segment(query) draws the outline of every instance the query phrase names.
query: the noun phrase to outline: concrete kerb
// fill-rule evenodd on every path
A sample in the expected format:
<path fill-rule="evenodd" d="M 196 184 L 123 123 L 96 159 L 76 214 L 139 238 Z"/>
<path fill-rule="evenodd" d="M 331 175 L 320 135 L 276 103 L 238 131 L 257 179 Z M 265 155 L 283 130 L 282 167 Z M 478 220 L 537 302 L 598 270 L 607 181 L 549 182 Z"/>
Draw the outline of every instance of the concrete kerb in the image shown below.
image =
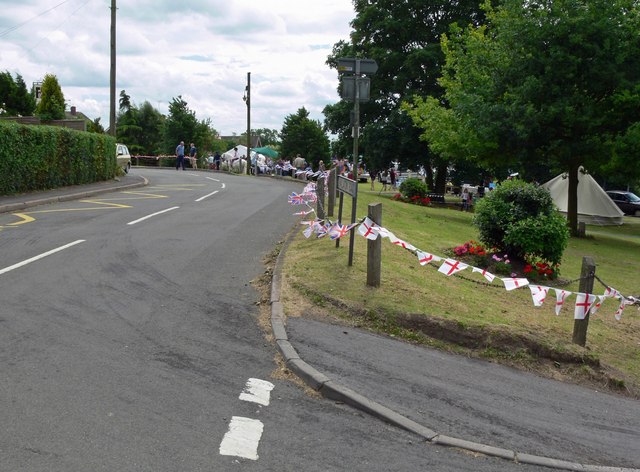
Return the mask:
<path fill-rule="evenodd" d="M 23 202 L 12 203 L 8 204 L 0 205 L 0 213 L 19 211 L 31 207 L 46 204 L 70 201 L 89 197 L 108 192 L 125 190 L 144 186 L 148 185 L 148 178 L 142 177 L 142 182 L 107 188 L 101 188 L 89 191 L 85 191 L 73 193 L 35 199 L 31 200 L 27 199 Z"/>
<path fill-rule="evenodd" d="M 281 284 L 282 266 L 285 252 L 296 233 L 294 228 L 285 239 L 275 264 L 273 272 L 271 296 L 271 322 L 276 343 L 289 369 L 298 375 L 309 386 L 327 398 L 344 403 L 398 427 L 413 433 L 436 445 L 440 445 L 462 449 L 508 460 L 517 463 L 543 466 L 562 470 L 592 472 L 640 472 L 640 469 L 634 469 L 584 464 L 528 454 L 443 435 L 436 432 L 332 380 L 302 360 L 295 349 L 288 340 L 286 332 L 286 318 L 283 305 L 280 301 L 280 287 L 274 288 L 273 283 Z"/>

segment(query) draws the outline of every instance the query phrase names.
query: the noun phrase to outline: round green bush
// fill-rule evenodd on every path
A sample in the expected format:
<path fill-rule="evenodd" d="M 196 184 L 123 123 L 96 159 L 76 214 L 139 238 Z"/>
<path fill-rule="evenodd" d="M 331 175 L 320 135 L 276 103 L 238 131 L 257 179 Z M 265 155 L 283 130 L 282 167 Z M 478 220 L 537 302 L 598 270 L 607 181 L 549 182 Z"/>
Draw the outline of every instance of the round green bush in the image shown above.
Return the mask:
<path fill-rule="evenodd" d="M 405 198 L 410 199 L 417 196 L 417 197 L 422 198 L 426 197 L 429 192 L 427 186 L 421 179 L 412 177 L 407 179 L 402 182 L 399 188 L 400 192 Z"/>
<path fill-rule="evenodd" d="M 559 264 L 569 239 L 569 231 L 566 220 L 559 212 L 548 191 L 544 188 L 518 180 L 510 180 L 503 183 L 476 203 L 473 223 L 478 228 L 481 241 L 486 245 L 523 260 L 529 257 L 539 258 L 555 265 Z"/>

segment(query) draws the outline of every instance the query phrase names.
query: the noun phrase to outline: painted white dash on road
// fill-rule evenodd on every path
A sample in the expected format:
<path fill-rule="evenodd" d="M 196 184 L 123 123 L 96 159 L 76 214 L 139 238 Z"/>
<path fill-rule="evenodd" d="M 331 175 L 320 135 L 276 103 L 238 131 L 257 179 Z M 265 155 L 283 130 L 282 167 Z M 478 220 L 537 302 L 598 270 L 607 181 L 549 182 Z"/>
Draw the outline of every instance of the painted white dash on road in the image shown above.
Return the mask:
<path fill-rule="evenodd" d="M 219 191 L 217 190 L 209 194 L 203 196 L 198 199 L 195 200 L 195 202 L 199 202 L 209 197 L 218 193 Z"/>
<path fill-rule="evenodd" d="M 263 432 L 264 426 L 261 421 L 249 418 L 233 416 L 231 420 L 228 431 L 223 438 L 219 450 L 221 455 L 234 456 L 241 457 L 253 460 L 258 460 L 257 449 Z"/>
<path fill-rule="evenodd" d="M 270 401 L 270 393 L 274 386 L 272 383 L 260 379 L 250 378 L 247 382 L 243 391 L 239 397 L 240 400 L 252 402 L 260 404 L 264 406 L 268 406 Z"/>
<path fill-rule="evenodd" d="M 85 240 L 78 240 L 73 242 L 49 251 L 21 262 L 5 268 L 0 270 L 0 275 L 11 271 L 24 266 L 41 259 L 71 247 L 78 244 L 85 242 Z"/>
<path fill-rule="evenodd" d="M 205 178 L 213 181 L 218 182 L 221 180 L 209 177 L 207 177 Z"/>
<path fill-rule="evenodd" d="M 226 186 L 223 182 L 221 185 L 223 190 L 224 188 L 225 190 Z"/>
<path fill-rule="evenodd" d="M 127 225 L 133 225 L 138 223 L 155 216 L 174 210 L 180 208 L 176 206 L 162 211 L 151 214 L 136 220 L 127 223 Z"/>

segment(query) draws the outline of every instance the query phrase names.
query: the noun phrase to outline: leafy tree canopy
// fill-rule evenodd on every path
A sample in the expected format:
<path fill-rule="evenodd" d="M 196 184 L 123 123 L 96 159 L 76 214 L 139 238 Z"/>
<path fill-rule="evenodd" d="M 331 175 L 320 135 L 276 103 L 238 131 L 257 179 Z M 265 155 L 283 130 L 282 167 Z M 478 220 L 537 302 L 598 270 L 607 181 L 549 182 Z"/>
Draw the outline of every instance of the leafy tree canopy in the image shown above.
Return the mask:
<path fill-rule="evenodd" d="M 35 100 L 28 91 L 25 83 L 21 75 L 17 74 L 15 80 L 9 71 L 0 72 L 0 116 L 28 116 L 32 115 L 35 109 Z"/>
<path fill-rule="evenodd" d="M 496 9 L 486 3 L 486 24 L 454 29 L 441 41 L 446 60 L 440 82 L 445 90 L 444 97 L 436 95 L 416 99 L 408 109 L 415 123 L 424 129 L 423 136 L 433 151 L 452 158 L 466 157 L 488 165 L 521 167 L 534 162 L 553 171 L 565 170 L 569 171 L 569 198 L 568 211 L 572 232 L 577 233 L 577 202 L 578 168 L 582 165 L 593 171 L 605 168 L 622 153 L 631 162 L 638 162 L 637 147 L 632 146 L 640 118 L 640 65 L 637 4 L 632 0 L 504 0 Z M 637 164 L 626 168 L 639 171 Z"/>
<path fill-rule="evenodd" d="M 56 76 L 52 74 L 46 74 L 42 84 L 42 94 L 41 99 L 36 108 L 36 115 L 40 117 L 43 120 L 51 120 L 64 119 L 65 115 L 65 101 L 64 96 Z"/>
<path fill-rule="evenodd" d="M 327 161 L 330 156 L 330 149 L 329 140 L 318 121 L 309 119 L 309 112 L 303 107 L 295 114 L 287 116 L 280 134 L 282 140 L 281 147 L 281 156 L 284 158 L 294 158 L 298 153 L 316 168 L 320 160 Z"/>
<path fill-rule="evenodd" d="M 382 0 L 375 2 L 364 0 L 353 0 L 356 17 L 352 22 L 353 29 L 349 42 L 341 41 L 335 44 L 327 62 L 332 67 L 337 67 L 337 59 L 341 57 L 366 57 L 376 60 L 380 69 L 371 79 L 371 100 L 361 105 L 361 123 L 364 127 L 361 150 L 370 167 L 381 168 L 398 158 L 402 166 L 417 168 L 423 164 L 431 174 L 432 167 L 439 167 L 441 187 L 443 192 L 447 166 L 445 162 L 431 155 L 427 146 L 420 142 L 418 133 L 399 109 L 400 102 L 414 94 L 427 95 L 440 95 L 441 89 L 437 82 L 444 56 L 440 47 L 440 37 L 452 23 L 476 23 L 484 16 L 476 0 L 461 0 L 454 2 L 439 0 L 427 2 L 420 0 Z M 335 149 L 348 150 L 351 134 L 349 115 L 354 105 L 350 102 L 341 101 L 324 109 L 326 129 L 339 137 Z M 428 184 L 433 188 L 433 181 Z"/>

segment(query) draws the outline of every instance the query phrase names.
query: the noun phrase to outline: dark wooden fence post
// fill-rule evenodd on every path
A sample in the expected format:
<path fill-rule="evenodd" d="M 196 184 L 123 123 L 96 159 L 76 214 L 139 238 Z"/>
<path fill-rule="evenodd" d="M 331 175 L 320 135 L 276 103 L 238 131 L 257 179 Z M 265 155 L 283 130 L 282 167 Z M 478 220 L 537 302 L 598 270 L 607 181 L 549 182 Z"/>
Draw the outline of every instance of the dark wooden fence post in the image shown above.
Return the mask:
<path fill-rule="evenodd" d="M 333 217 L 334 213 L 335 201 L 336 203 L 337 172 L 334 167 L 329 173 L 328 184 L 328 208 L 326 213 L 329 217 Z"/>
<path fill-rule="evenodd" d="M 316 211 L 318 219 L 323 220 L 326 218 L 325 207 L 325 183 L 324 178 L 320 177 L 317 181 L 316 192 L 317 196 L 317 200 Z"/>
<path fill-rule="evenodd" d="M 367 285 L 373 287 L 379 287 L 381 282 L 381 257 L 382 237 L 378 236 L 375 240 L 371 240 L 367 239 Z M 377 225 L 381 226 L 382 222 L 382 203 L 374 203 L 368 205 L 368 217 Z"/>
<path fill-rule="evenodd" d="M 582 261 L 581 278 L 579 289 L 579 293 L 584 293 L 588 295 L 593 293 L 594 279 L 596 265 L 592 257 L 584 256 Z M 588 312 L 583 320 L 575 319 L 574 324 L 573 335 L 572 342 L 581 346 L 585 346 L 589 321 L 589 314 Z"/>

